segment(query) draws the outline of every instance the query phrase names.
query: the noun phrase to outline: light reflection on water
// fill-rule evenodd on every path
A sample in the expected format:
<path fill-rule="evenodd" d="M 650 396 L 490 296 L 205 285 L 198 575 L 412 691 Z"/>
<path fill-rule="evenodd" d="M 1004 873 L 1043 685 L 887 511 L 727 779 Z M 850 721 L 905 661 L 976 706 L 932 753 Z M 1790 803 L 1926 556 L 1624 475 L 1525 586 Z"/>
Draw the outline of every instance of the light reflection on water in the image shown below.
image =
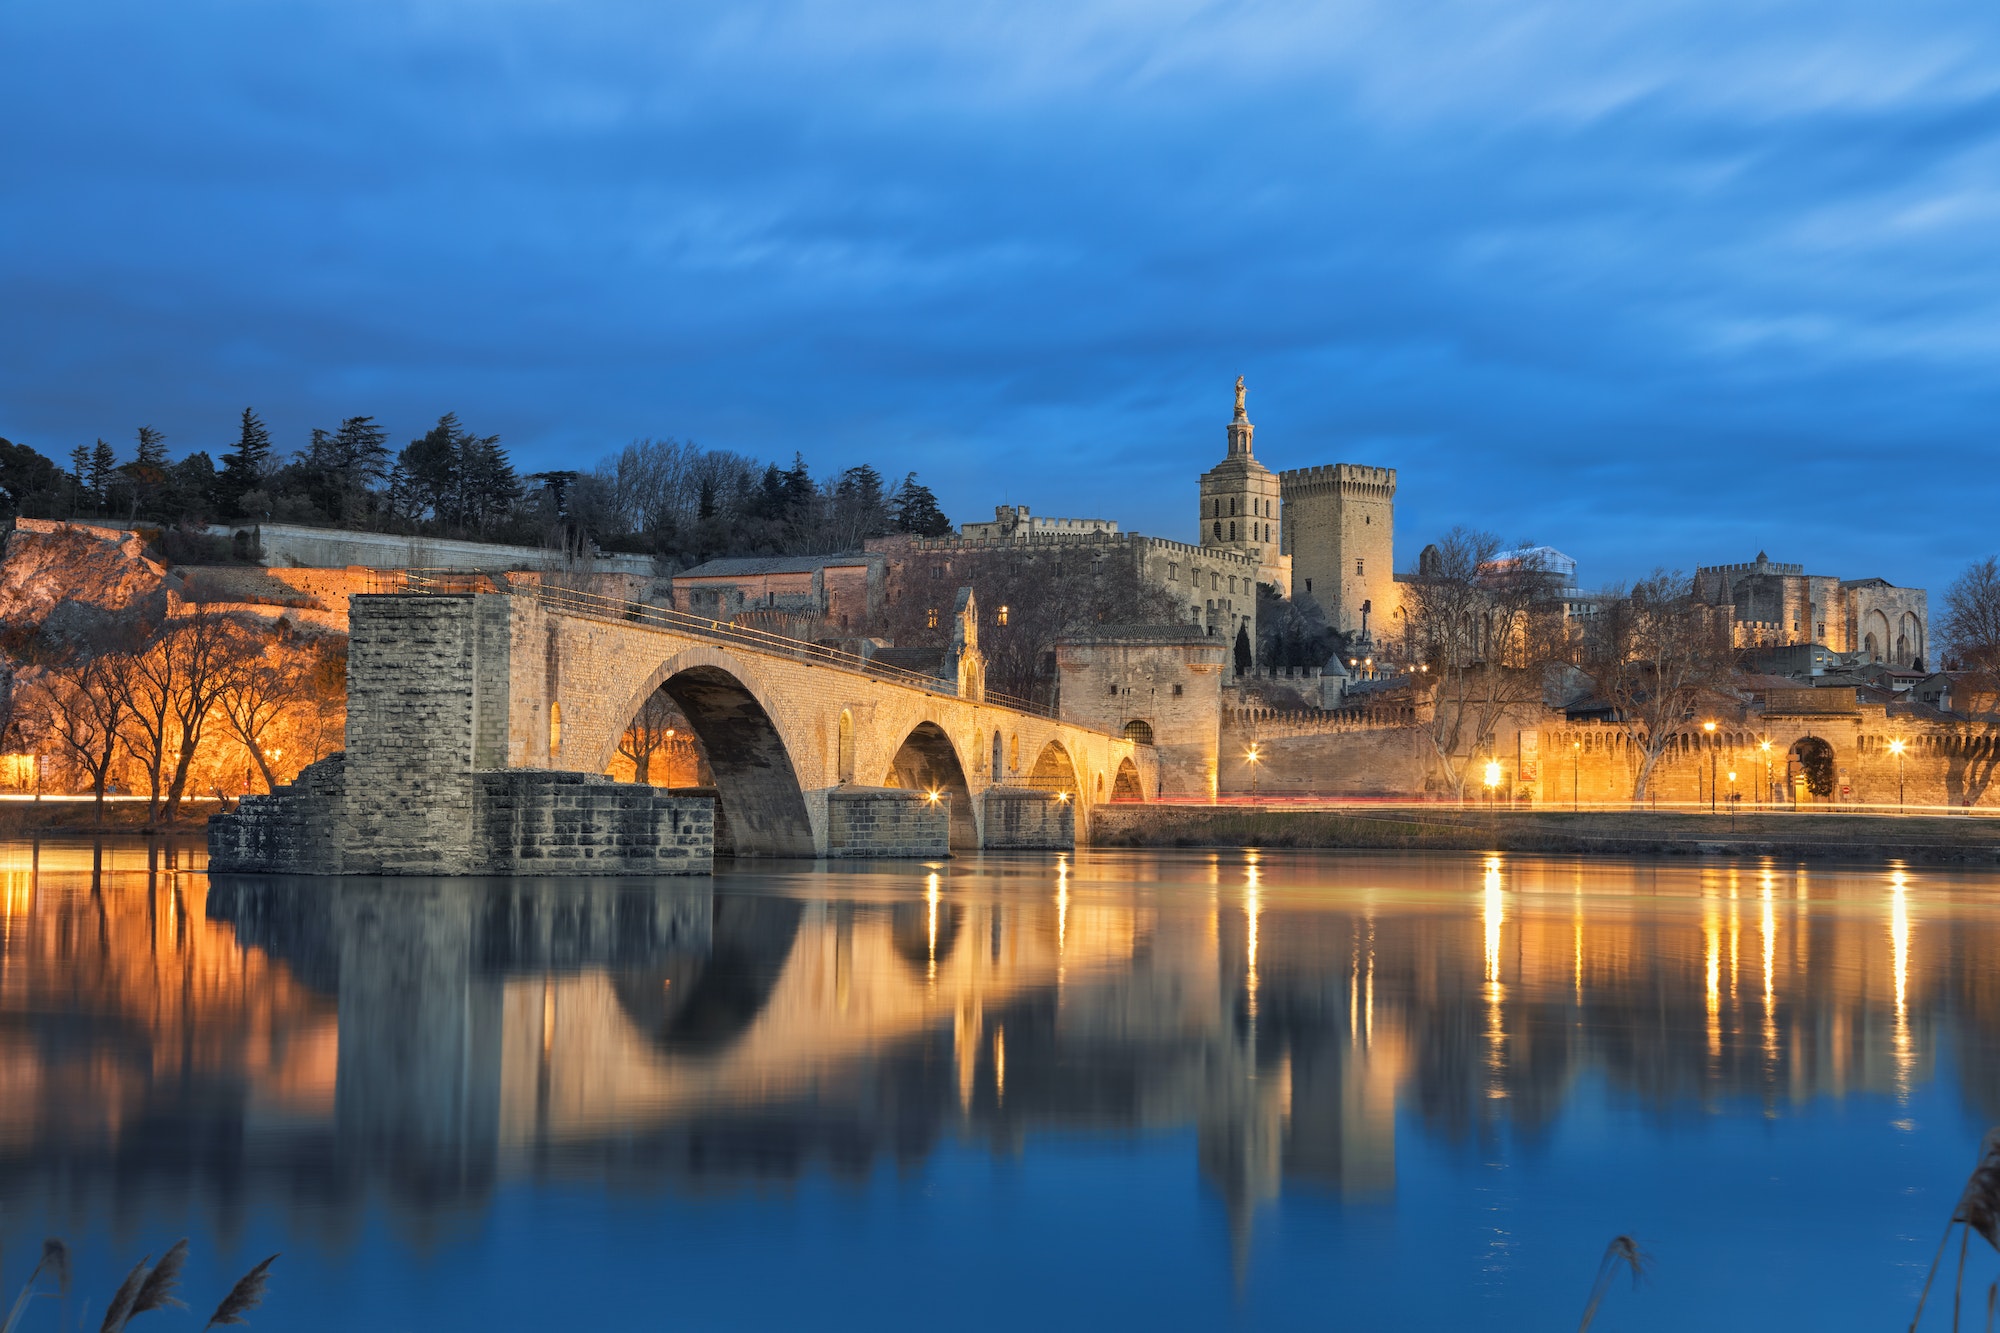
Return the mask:
<path fill-rule="evenodd" d="M 690 1324 L 926 1322 L 892 1302 L 951 1291 L 954 1278 L 998 1284 L 952 1323 L 1270 1322 L 1342 1310 L 1358 1325 L 1466 1321 L 1535 1328 L 1579 1305 L 1605 1239 L 1631 1229 L 1661 1262 L 1647 1290 L 1615 1296 L 1618 1327 L 1785 1322 L 1874 1325 L 1904 1313 L 1985 1123 L 2000 1118 L 2000 878 L 1939 870 L 1239 852 L 1084 854 L 858 866 L 746 865 L 691 882 L 206 880 L 198 854 L 161 845 L 0 845 L 0 1237 L 15 1258 L 46 1228 L 80 1239 L 87 1286 L 184 1231 L 202 1238 L 215 1269 L 283 1247 L 273 1327 L 331 1327 L 428 1308 L 508 1326 L 543 1298 L 614 1324 L 653 1299 L 665 1263 Z M 581 1297 L 547 1256 L 582 1243 L 607 1258 Z"/>

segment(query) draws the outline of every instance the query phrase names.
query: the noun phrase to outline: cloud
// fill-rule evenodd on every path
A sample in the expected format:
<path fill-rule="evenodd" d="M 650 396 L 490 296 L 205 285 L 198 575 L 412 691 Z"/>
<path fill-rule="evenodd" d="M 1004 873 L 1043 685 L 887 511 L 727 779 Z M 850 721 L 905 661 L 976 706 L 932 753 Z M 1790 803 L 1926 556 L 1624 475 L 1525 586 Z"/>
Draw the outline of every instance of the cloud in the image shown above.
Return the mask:
<path fill-rule="evenodd" d="M 1248 373 L 1261 455 L 1278 467 L 1346 459 L 1399 466 L 1405 553 L 1456 521 L 1557 543 L 1603 579 L 1755 552 L 1935 587 L 1991 544 L 1996 155 L 2000 150 L 2000 16 L 1950 5 L 1465 3 L 825 4 L 450 3 L 262 5 L 196 0 L 172 7 L 93 3 L 0 10 L 0 42 L 15 56 L 0 113 L 20 128 L 0 220 L 0 433 L 56 451 L 151 420 L 183 447 L 214 446 L 250 402 L 294 445 L 311 425 L 370 410 L 407 435 L 450 408 L 540 466 L 663 433 L 768 456 L 922 471 L 962 517 L 1004 498 L 1178 536 L 1193 531 L 1193 477 L 1220 455 L 1230 380 Z"/>

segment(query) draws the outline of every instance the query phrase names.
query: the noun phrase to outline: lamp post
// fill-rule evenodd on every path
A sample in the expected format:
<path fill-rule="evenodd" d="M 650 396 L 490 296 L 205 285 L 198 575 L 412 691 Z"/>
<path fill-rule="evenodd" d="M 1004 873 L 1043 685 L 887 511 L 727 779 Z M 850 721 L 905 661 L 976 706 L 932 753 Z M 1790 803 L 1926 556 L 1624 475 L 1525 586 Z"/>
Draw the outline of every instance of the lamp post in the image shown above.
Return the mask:
<path fill-rule="evenodd" d="M 1735 828 L 1735 820 L 1738 798 L 1738 794 L 1735 789 L 1737 774 L 1735 770 L 1731 770 L 1726 774 L 1731 786 L 1731 808 L 1732 814 L 1731 827 L 1732 833 Z"/>
<path fill-rule="evenodd" d="M 1899 815 L 1905 813 L 1905 796 L 1903 758 L 1906 747 L 1905 741 L 1901 739 L 1892 739 L 1889 747 L 1897 762 L 1899 801 Z"/>
<path fill-rule="evenodd" d="M 1257 798 L 1259 789 L 1258 785 L 1260 756 L 1259 750 L 1256 744 L 1252 744 L 1247 752 L 1246 759 L 1251 768 L 1253 783 L 1253 802 Z"/>
<path fill-rule="evenodd" d="M 1573 811 L 1580 811 L 1580 741 L 1573 741 L 1572 745 L 1573 753 Z"/>
<path fill-rule="evenodd" d="M 1717 727 L 1716 721 L 1711 720 L 1703 722 L 1703 730 L 1708 736 L 1711 752 L 1711 773 L 1710 778 L 1711 814 L 1715 813 L 1717 808 L 1716 777 L 1717 767 L 1714 737 Z"/>
<path fill-rule="evenodd" d="M 1493 808 L 1496 797 L 1496 790 L 1502 778 L 1503 770 L 1499 760 L 1495 758 L 1487 761 L 1484 766 L 1483 777 L 1489 801 L 1489 809 Z"/>
<path fill-rule="evenodd" d="M 1768 802 L 1771 798 L 1771 778 L 1770 757 L 1772 749 L 1771 743 L 1768 738 L 1760 741 L 1759 747 L 1763 755 L 1765 774 L 1765 781 L 1763 789 L 1763 800 Z"/>

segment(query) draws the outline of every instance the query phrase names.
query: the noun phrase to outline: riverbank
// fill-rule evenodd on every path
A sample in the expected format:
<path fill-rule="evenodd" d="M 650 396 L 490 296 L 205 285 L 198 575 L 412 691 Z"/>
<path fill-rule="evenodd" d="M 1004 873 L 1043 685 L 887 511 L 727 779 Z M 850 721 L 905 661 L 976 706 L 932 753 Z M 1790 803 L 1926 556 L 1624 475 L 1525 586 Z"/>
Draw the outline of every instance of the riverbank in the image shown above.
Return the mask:
<path fill-rule="evenodd" d="M 2000 821 L 1954 817 L 1779 813 L 1736 816 L 1697 813 L 1437 810 L 1313 810 L 1244 806 L 1111 805 L 1093 811 L 1089 842 L 1098 847 L 1267 847 L 1510 852 L 1631 856 L 1698 855 L 1814 860 L 2000 864 Z"/>
<path fill-rule="evenodd" d="M 204 830 L 209 817 L 221 808 L 216 799 L 183 800 L 179 819 L 171 823 L 148 820 L 145 801 L 108 801 L 100 808 L 93 800 L 59 799 L 0 801 L 0 837 L 47 833 L 117 832 L 122 833 L 169 832 L 180 834 Z"/>

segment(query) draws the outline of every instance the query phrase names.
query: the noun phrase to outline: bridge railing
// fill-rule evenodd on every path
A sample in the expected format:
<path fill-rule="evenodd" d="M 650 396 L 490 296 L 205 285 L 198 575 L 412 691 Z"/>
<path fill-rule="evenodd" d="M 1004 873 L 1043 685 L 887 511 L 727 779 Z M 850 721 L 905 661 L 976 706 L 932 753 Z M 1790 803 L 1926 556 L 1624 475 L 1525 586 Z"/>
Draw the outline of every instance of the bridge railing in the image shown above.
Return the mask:
<path fill-rule="evenodd" d="M 405 587 L 410 592 L 445 594 L 496 592 L 533 598 L 545 607 L 594 618 L 653 627 L 810 664 L 825 666 L 948 697 L 957 697 L 956 681 L 881 663 L 844 650 L 668 608 L 550 584 L 502 575 L 457 571 L 412 569 L 405 572 Z M 1049 706 L 988 689 L 983 696 L 987 704 L 1054 719 L 1056 711 Z"/>

